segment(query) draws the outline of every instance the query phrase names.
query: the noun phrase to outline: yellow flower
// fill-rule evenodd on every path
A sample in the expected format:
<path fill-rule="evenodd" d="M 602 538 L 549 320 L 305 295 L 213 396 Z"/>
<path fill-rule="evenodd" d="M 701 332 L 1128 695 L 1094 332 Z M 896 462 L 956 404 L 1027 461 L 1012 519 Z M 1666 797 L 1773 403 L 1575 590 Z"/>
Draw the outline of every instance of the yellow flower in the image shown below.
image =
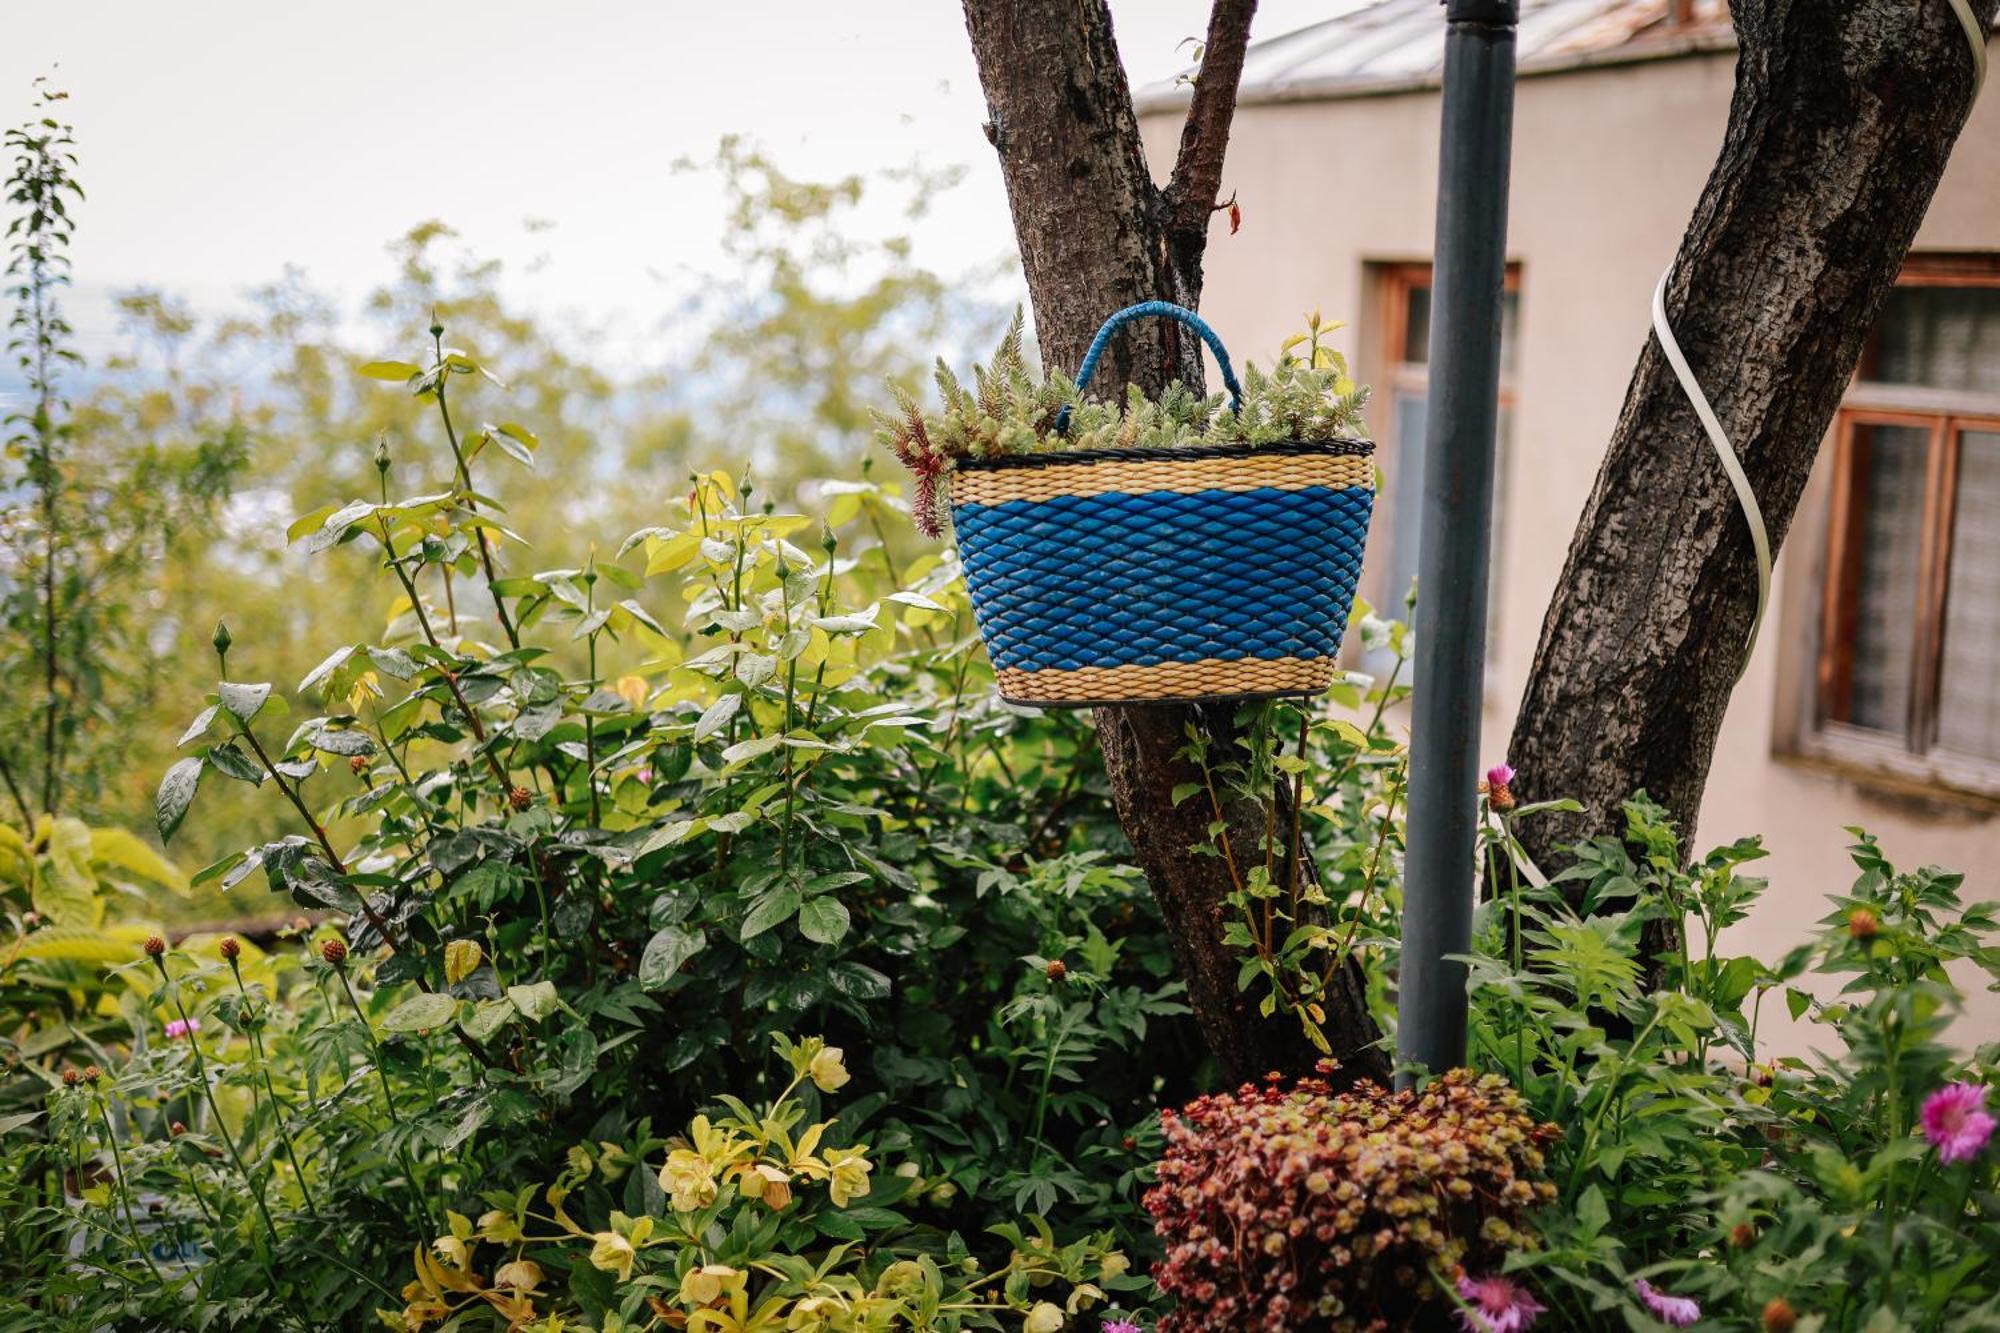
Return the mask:
<path fill-rule="evenodd" d="M 760 1200 L 773 1211 L 780 1211 L 791 1202 L 792 1194 L 788 1175 L 778 1167 L 765 1163 L 757 1163 L 744 1170 L 738 1181 L 738 1189 L 745 1197 Z"/>
<path fill-rule="evenodd" d="M 744 1288 L 746 1279 L 745 1274 L 727 1265 L 711 1264 L 692 1270 L 683 1280 L 679 1294 L 680 1300 L 684 1303 L 698 1306 L 711 1304 L 730 1292 Z"/>
<path fill-rule="evenodd" d="M 712 1204 L 718 1194 L 712 1166 L 703 1155 L 688 1149 L 673 1149 L 660 1173 L 659 1183 L 670 1195 L 671 1206 L 678 1212 L 693 1212 Z"/>
<path fill-rule="evenodd" d="M 470 1264 L 470 1254 L 463 1240 L 454 1235 L 444 1235 L 436 1238 L 433 1242 L 433 1247 L 437 1254 L 454 1268 L 461 1270 L 468 1268 Z"/>
<path fill-rule="evenodd" d="M 844 1064 L 844 1053 L 841 1047 L 821 1047 L 811 1058 L 808 1064 L 808 1074 L 820 1091 L 828 1093 L 836 1091 L 850 1081 L 851 1077 Z"/>
<path fill-rule="evenodd" d="M 478 1220 L 478 1236 L 484 1240 L 500 1243 L 509 1243 L 523 1239 L 519 1224 L 513 1212 L 495 1209 L 482 1214 Z"/>
<path fill-rule="evenodd" d="M 494 1277 L 495 1286 L 525 1292 L 536 1291 L 543 1279 L 543 1272 L 533 1260 L 517 1259 L 500 1266 Z"/>
<path fill-rule="evenodd" d="M 872 1168 L 865 1155 L 865 1149 L 858 1147 L 828 1149 L 823 1155 L 830 1169 L 829 1194 L 836 1207 L 844 1207 L 853 1199 L 867 1195 L 870 1190 L 869 1174 Z"/>
<path fill-rule="evenodd" d="M 613 691 L 635 710 L 643 708 L 650 691 L 649 683 L 643 677 L 636 675 L 627 675 L 619 678 L 614 684 Z"/>
<path fill-rule="evenodd" d="M 593 1247 L 589 1256 L 591 1264 L 598 1269 L 617 1273 L 620 1282 L 629 1280 L 636 1255 L 632 1242 L 625 1237 L 613 1231 L 595 1233 Z"/>
<path fill-rule="evenodd" d="M 1063 1311 L 1054 1304 L 1045 1301 L 1037 1303 L 1029 1313 L 1024 1323 L 1023 1333 L 1056 1333 L 1063 1328 L 1065 1320 Z"/>
<path fill-rule="evenodd" d="M 483 949 L 478 941 L 470 939 L 455 939 L 446 944 L 444 956 L 445 977 L 448 985 L 456 985 L 477 970 L 484 958 Z"/>

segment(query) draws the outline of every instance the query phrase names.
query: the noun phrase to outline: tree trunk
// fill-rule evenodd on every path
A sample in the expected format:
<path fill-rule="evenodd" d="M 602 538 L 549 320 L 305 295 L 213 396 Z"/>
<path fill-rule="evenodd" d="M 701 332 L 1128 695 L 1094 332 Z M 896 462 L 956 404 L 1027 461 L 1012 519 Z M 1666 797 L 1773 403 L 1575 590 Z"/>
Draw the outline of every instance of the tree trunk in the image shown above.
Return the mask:
<path fill-rule="evenodd" d="M 1958 18 L 1942 0 L 1733 0 L 1740 53 L 1725 142 L 1675 259 L 1665 304 L 1672 329 L 1744 464 L 1776 549 L 1790 525 L 1824 433 L 1938 183 L 1973 96 L 1973 66 Z M 1577 797 L 1582 814 L 1538 818 L 1522 829 L 1537 857 L 1585 836 L 1623 831 L 1619 802 L 1642 787 L 1665 806 L 1690 842 L 1722 717 L 1743 659 L 1756 605 L 1757 570 L 1746 523 L 1711 446 L 1655 340 L 1649 337 L 1552 600 L 1508 753 L 1525 798 Z M 1997 0 L 1974 0 L 1981 19 L 1991 22 Z"/>
<path fill-rule="evenodd" d="M 1000 158 L 1045 365 L 1074 367 L 1107 314 L 1149 298 L 1196 306 L 1209 219 L 1217 205 L 1223 159 L 1255 0 L 1217 0 L 1173 178 L 1163 190 L 1150 176 L 1105 0 L 964 0 L 965 15 L 989 109 L 987 133 Z M 1305 1072 L 1318 1057 L 1291 1016 L 1262 1019 L 1236 985 L 1239 960 L 1221 941 L 1230 883 L 1221 858 L 1194 854 L 1208 840 L 1208 811 L 1197 801 L 1175 807 L 1171 791 L 1200 775 L 1178 756 L 1190 724 L 1205 726 L 1220 748 L 1229 744 L 1231 709 L 1154 705 L 1098 709 L 1097 724 L 1117 813 L 1162 910 L 1202 1036 L 1230 1078 L 1251 1078 L 1270 1070 Z M 1108 353 L 1096 384 L 1109 396 L 1128 382 L 1155 393 L 1176 379 L 1201 387 L 1200 343 L 1169 320 L 1132 328 Z M 1326 1030 L 1347 1075 L 1387 1076 L 1387 1059 L 1367 1046 L 1375 1039 L 1357 970 L 1350 963 L 1329 998 Z M 1226 811 L 1238 856 L 1258 847 L 1264 814 L 1248 807 Z"/>

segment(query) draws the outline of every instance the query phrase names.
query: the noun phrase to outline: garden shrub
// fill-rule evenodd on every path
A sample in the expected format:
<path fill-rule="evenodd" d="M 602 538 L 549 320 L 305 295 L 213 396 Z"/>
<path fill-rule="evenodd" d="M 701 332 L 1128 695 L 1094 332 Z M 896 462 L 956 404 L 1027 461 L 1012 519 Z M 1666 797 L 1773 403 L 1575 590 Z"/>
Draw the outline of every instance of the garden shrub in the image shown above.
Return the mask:
<path fill-rule="evenodd" d="M 1545 1145 L 1561 1131 L 1526 1115 L 1523 1100 L 1497 1077 L 1457 1069 L 1416 1090 L 1392 1092 L 1365 1080 L 1338 1093 L 1323 1079 L 1279 1080 L 1199 1099 L 1165 1119 L 1166 1152 L 1145 1205 L 1168 1248 L 1155 1277 L 1177 1304 L 1160 1329 L 1277 1328 L 1341 1330 L 1404 1327 L 1429 1296 L 1437 1273 L 1493 1270 L 1508 1251 L 1533 1244 L 1522 1220 L 1530 1208 L 1555 1197 L 1555 1186 L 1543 1177 Z"/>

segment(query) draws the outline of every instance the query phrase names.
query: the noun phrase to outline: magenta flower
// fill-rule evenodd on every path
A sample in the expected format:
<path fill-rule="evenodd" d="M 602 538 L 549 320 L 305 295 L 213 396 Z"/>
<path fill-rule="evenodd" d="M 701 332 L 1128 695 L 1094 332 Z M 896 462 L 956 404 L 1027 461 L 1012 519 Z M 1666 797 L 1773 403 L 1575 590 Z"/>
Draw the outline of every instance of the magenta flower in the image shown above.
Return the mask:
<path fill-rule="evenodd" d="M 1137 1323 L 1125 1320 L 1113 1320 L 1104 1322 L 1101 1327 L 1101 1333 L 1143 1333 Z"/>
<path fill-rule="evenodd" d="M 1474 1279 L 1461 1274 L 1457 1281 L 1457 1292 L 1470 1308 L 1458 1311 L 1462 1326 L 1466 1333 L 1517 1333 L 1530 1327 L 1545 1309 L 1527 1289 L 1508 1277 L 1497 1275 Z"/>
<path fill-rule="evenodd" d="M 167 1036 L 172 1039 L 178 1039 L 187 1037 L 192 1033 L 200 1030 L 201 1024 L 198 1018 L 170 1020 L 166 1025 L 165 1030 Z"/>
<path fill-rule="evenodd" d="M 1947 1165 L 1970 1160 L 1984 1148 L 1996 1127 L 1996 1118 L 1984 1110 L 1987 1089 L 1982 1085 L 1969 1082 L 1955 1082 L 1937 1090 L 1925 1099 L 1921 1114 L 1924 1136 L 1937 1151 L 1940 1161 Z"/>
<path fill-rule="evenodd" d="M 1489 788 L 1499 789 L 1509 787 L 1516 776 L 1515 770 L 1507 763 L 1503 762 L 1488 770 L 1485 776 Z"/>
<path fill-rule="evenodd" d="M 1673 1327 L 1687 1327 L 1701 1318 L 1701 1307 L 1693 1299 L 1673 1296 L 1655 1289 L 1646 1279 L 1635 1280 L 1635 1288 L 1642 1302 L 1657 1319 Z"/>

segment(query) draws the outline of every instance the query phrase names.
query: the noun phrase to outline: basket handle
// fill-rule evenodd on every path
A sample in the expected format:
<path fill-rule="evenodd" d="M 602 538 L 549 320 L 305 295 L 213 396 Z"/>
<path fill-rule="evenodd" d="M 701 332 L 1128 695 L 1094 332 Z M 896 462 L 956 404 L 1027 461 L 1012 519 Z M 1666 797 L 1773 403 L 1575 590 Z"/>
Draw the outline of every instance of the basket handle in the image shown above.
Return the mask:
<path fill-rule="evenodd" d="M 1216 358 L 1225 386 L 1230 393 L 1232 411 L 1242 411 L 1243 390 L 1235 375 L 1228 354 L 1216 332 L 1194 311 L 1168 302 L 1155 300 L 1136 304 L 1120 310 L 1109 317 L 1092 340 L 1081 363 L 1074 383 L 1079 394 L 1089 383 L 1113 334 L 1127 324 L 1143 317 L 1163 317 L 1175 319 L 1193 329 L 1204 341 Z M 1057 417 L 1055 428 L 1058 433 L 1066 433 L 1070 414 L 1070 408 L 1065 406 Z"/>

